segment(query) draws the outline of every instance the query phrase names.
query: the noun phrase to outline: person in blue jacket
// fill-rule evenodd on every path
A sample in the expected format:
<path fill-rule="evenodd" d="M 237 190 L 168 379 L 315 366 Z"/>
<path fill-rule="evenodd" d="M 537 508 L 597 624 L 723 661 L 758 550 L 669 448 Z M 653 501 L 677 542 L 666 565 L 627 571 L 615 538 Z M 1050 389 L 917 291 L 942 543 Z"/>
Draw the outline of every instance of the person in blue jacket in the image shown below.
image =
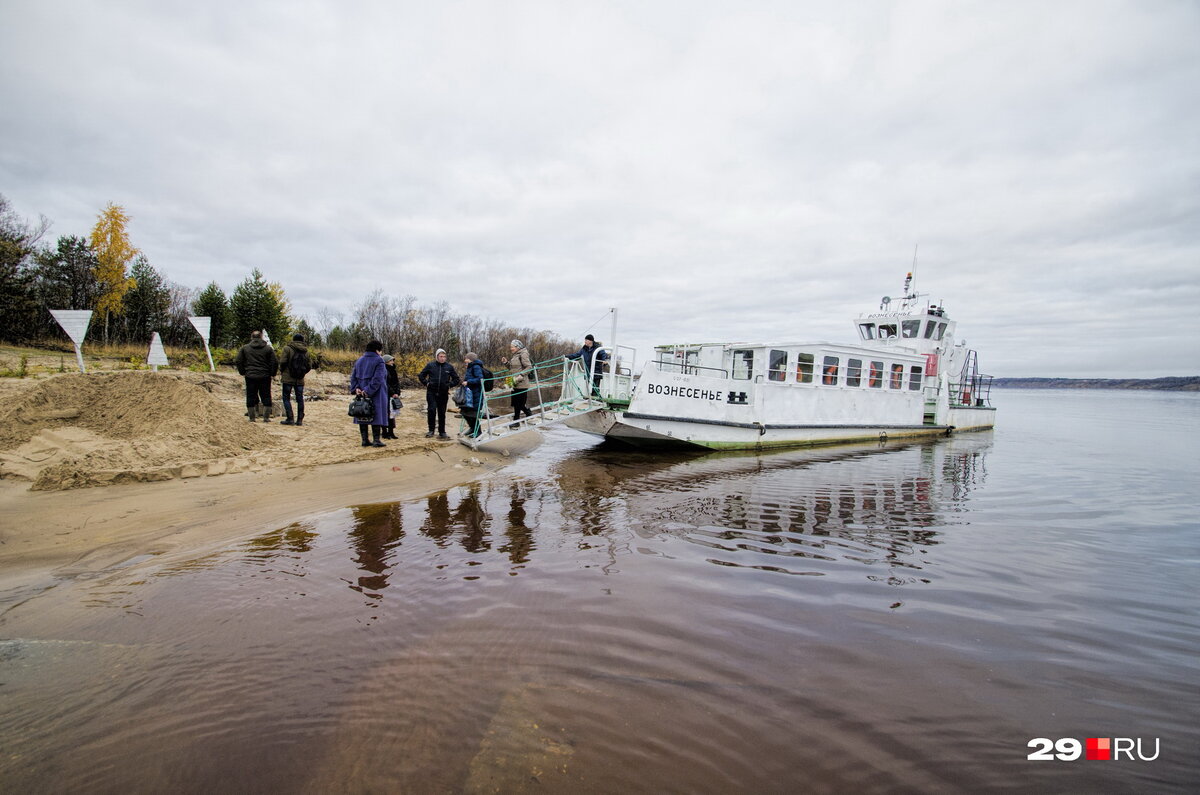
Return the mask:
<path fill-rule="evenodd" d="M 385 362 L 380 353 L 383 347 L 379 340 L 370 340 L 364 352 L 355 363 L 351 372 L 350 393 L 364 395 L 372 401 L 374 412 L 371 418 L 354 418 L 354 422 L 359 423 L 362 446 L 384 447 L 385 445 L 380 439 L 382 432 L 389 424 L 389 396 L 387 386 L 387 374 Z M 372 427 L 374 441 L 368 441 L 367 425 Z"/>
<path fill-rule="evenodd" d="M 468 404 L 460 407 L 460 412 L 463 418 L 468 424 L 468 431 L 466 435 L 473 438 L 479 436 L 478 418 L 483 402 L 483 367 L 477 353 L 469 352 L 463 357 L 466 368 L 462 384 L 471 392 L 471 399 Z"/>

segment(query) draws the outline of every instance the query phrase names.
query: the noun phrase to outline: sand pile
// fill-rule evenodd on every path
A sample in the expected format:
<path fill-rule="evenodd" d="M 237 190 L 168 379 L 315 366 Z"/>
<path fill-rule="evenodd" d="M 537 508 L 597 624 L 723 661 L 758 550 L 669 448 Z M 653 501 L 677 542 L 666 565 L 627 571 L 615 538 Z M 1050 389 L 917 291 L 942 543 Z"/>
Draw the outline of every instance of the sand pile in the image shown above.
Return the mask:
<path fill-rule="evenodd" d="M 252 467 L 253 462 L 245 458 L 246 451 L 273 448 L 280 441 L 262 425 L 252 424 L 213 393 L 236 392 L 237 381 L 191 373 L 128 372 L 68 374 L 35 382 L 20 392 L 8 395 L 7 407 L 0 412 L 0 476 L 31 480 L 36 491 L 144 480 L 158 480 L 223 473 Z"/>

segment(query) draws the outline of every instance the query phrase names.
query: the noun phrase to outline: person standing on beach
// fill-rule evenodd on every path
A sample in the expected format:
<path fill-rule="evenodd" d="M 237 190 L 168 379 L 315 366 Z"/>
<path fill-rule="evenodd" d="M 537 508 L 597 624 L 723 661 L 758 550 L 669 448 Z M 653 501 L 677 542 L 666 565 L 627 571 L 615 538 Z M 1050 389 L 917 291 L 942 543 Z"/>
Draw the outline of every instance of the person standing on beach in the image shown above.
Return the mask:
<path fill-rule="evenodd" d="M 362 446 L 384 447 L 385 445 L 380 439 L 383 429 L 387 427 L 389 398 L 387 390 L 387 376 L 385 363 L 380 353 L 383 346 L 379 340 L 371 340 L 367 345 L 365 351 L 356 361 L 351 372 L 350 389 L 352 394 L 364 395 L 371 400 L 374 410 L 373 416 L 366 418 L 354 418 L 354 422 L 359 423 Z M 373 440 L 368 441 L 367 425 L 372 426 Z"/>
<path fill-rule="evenodd" d="M 445 429 L 446 412 L 450 391 L 459 384 L 460 379 L 453 366 L 448 363 L 446 350 L 438 349 L 434 359 L 428 363 L 418 376 L 419 382 L 427 388 L 427 413 L 428 427 L 427 438 L 433 437 L 435 430 L 435 420 L 440 439 L 449 439 Z"/>
<path fill-rule="evenodd" d="M 509 366 L 512 383 L 512 392 L 511 399 L 513 411 L 513 424 L 519 421 L 523 412 L 527 416 L 532 416 L 532 412 L 528 409 L 527 405 L 530 383 L 529 376 L 532 372 L 532 365 L 529 352 L 521 340 L 512 340 L 510 344 L 511 359 L 502 358 L 501 363 Z"/>
<path fill-rule="evenodd" d="M 286 418 L 280 424 L 302 426 L 305 412 L 304 389 L 304 377 L 311 368 L 311 362 L 304 336 L 298 333 L 293 336 L 292 341 L 285 345 L 280 354 L 279 361 L 282 389 L 282 397 Z M 294 390 L 297 407 L 294 416 L 291 401 L 291 395 Z"/>
<path fill-rule="evenodd" d="M 250 342 L 240 349 L 235 360 L 237 371 L 245 378 L 247 415 L 253 423 L 261 402 L 261 412 L 264 422 L 270 422 L 270 414 L 272 406 L 271 391 L 271 382 L 278 370 L 278 360 L 274 349 L 263 340 L 261 331 L 252 331 Z"/>
<path fill-rule="evenodd" d="M 389 398 L 388 426 L 384 433 L 383 438 L 397 440 L 395 433 L 395 419 L 398 409 L 393 408 L 393 402 L 399 400 L 401 389 L 394 358 L 390 355 L 383 355 L 383 359 L 385 363 L 387 387 Z"/>

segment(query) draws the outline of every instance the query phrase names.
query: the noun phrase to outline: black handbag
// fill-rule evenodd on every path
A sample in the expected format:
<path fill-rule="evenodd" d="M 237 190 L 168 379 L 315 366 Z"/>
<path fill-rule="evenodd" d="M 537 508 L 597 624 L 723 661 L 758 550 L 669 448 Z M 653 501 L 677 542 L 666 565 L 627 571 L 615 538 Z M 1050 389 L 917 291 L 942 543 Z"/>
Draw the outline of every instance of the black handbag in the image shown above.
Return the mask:
<path fill-rule="evenodd" d="M 364 395 L 357 395 L 350 401 L 348 412 L 348 416 L 358 419 L 369 419 L 374 417 L 374 407 L 372 401 Z"/>

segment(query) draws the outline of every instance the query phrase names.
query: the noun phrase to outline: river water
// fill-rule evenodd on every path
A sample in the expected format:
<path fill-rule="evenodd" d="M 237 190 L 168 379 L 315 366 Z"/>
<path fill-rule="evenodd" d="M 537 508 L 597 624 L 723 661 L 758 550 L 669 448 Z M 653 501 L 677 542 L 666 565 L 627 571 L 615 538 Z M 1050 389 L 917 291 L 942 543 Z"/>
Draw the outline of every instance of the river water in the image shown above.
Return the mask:
<path fill-rule="evenodd" d="M 1200 539 L 1195 503 L 1200 479 L 1200 395 L 1179 393 L 998 390 L 999 429 L 921 443 L 754 454 L 647 455 L 609 446 L 565 428 L 551 431 L 537 450 L 483 480 L 412 502 L 356 506 L 308 517 L 186 560 L 136 560 L 90 579 L 70 581 L 7 612 L 0 624 L 0 790 L 7 792 L 331 792 L 585 792 L 1194 791 L 1200 784 Z M 1042 737 L 1070 757 L 1073 739 L 1105 738 L 1136 750 L 1112 760 L 1030 760 Z"/>

